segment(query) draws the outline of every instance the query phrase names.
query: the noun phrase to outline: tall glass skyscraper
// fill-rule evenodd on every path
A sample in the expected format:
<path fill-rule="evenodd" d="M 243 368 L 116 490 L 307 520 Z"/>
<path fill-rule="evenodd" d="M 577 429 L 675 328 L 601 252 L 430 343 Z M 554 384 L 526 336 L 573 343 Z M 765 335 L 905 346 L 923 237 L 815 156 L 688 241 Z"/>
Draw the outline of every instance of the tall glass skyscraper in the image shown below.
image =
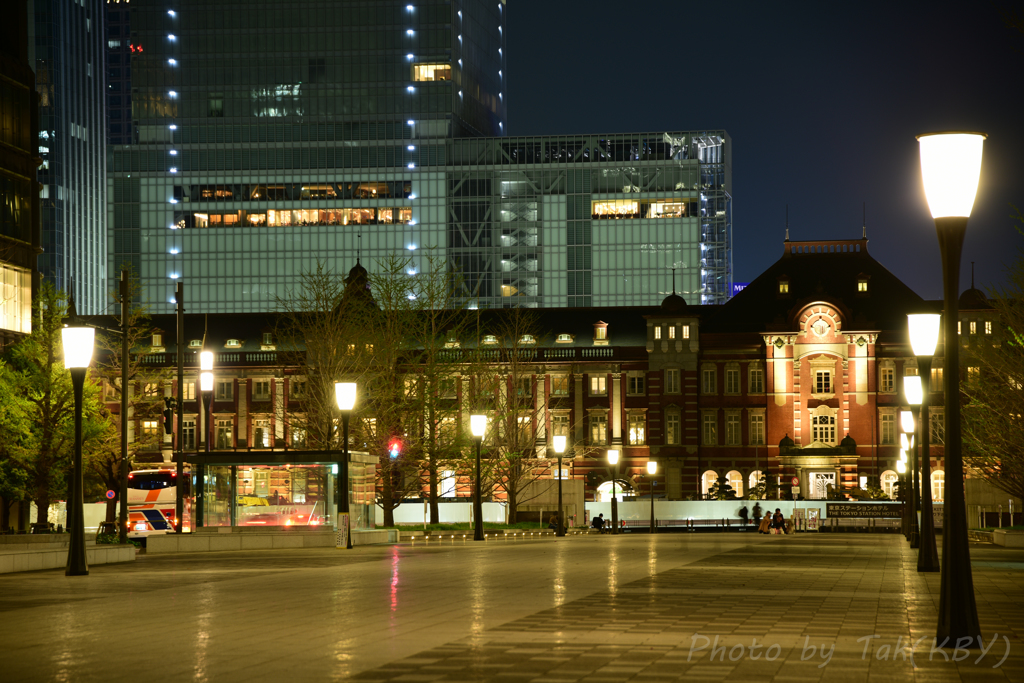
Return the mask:
<path fill-rule="evenodd" d="M 505 55 L 505 3 L 498 0 L 413 0 L 409 2 L 236 2 L 138 0 L 131 3 L 132 91 L 136 144 L 110 148 L 110 269 L 133 264 L 156 313 L 170 311 L 175 282 L 185 280 L 190 312 L 265 311 L 299 283 L 299 274 L 320 262 L 347 271 L 359 251 L 366 266 L 396 250 L 412 256 L 414 270 L 425 247 L 436 247 L 464 277 L 471 303 L 480 307 L 657 304 L 674 286 L 692 302 L 719 303 L 729 296 L 731 251 L 730 142 L 724 131 L 506 138 Z"/>
<path fill-rule="evenodd" d="M 79 313 L 102 313 L 108 305 L 106 288 L 107 234 L 103 215 L 106 209 L 106 172 L 104 108 L 103 5 L 102 0 L 30 0 L 29 7 L 30 59 L 34 64 L 36 88 L 39 95 L 39 116 L 38 149 L 42 162 L 39 171 L 43 253 L 38 258 L 40 274 L 65 290 L 72 284 Z"/>

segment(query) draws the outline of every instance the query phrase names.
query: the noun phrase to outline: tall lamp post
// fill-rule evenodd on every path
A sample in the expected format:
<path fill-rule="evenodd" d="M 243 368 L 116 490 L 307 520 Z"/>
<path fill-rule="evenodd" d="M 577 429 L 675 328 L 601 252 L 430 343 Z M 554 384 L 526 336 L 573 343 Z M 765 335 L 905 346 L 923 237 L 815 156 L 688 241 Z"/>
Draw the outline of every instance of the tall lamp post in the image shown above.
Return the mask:
<path fill-rule="evenodd" d="M 335 382 L 335 390 L 336 402 L 341 415 L 343 432 L 342 437 L 342 459 L 338 465 L 339 472 L 338 501 L 338 526 L 344 530 L 346 540 L 346 549 L 352 549 L 349 496 L 349 422 L 356 398 L 356 384 L 351 382 Z"/>
<path fill-rule="evenodd" d="M 557 490 L 558 502 L 558 517 L 556 531 L 556 537 L 565 537 L 565 532 L 563 500 L 563 490 L 562 481 L 563 477 L 562 464 L 562 459 L 566 446 L 567 437 L 563 435 L 553 436 L 553 446 L 554 450 L 557 455 L 557 470 L 558 486 Z"/>
<path fill-rule="evenodd" d="M 944 508 L 943 541 L 939 611 L 936 634 L 939 643 L 955 642 L 961 638 L 981 638 L 970 559 L 964 486 L 960 415 L 958 319 L 959 272 L 962 246 L 967 224 L 977 193 L 985 134 L 965 132 L 943 132 L 918 136 L 924 190 L 936 227 L 943 267 L 944 297 L 943 337 L 945 342 L 945 438 L 946 490 Z"/>
<path fill-rule="evenodd" d="M 88 368 L 93 356 L 95 330 L 89 327 L 79 326 L 67 326 L 62 329 L 62 340 L 65 367 L 70 371 L 72 381 L 74 398 L 74 426 L 75 436 L 71 498 L 70 543 L 65 576 L 89 575 L 86 552 L 84 528 L 82 446 L 82 417 L 84 384 Z"/>
<path fill-rule="evenodd" d="M 901 530 L 904 536 L 909 540 L 909 523 L 907 487 L 906 484 L 907 477 L 906 456 L 905 451 L 900 451 L 900 458 L 896 464 L 897 473 L 900 477 L 900 486 L 901 492 L 900 497 L 902 501 L 903 513 L 902 517 Z"/>
<path fill-rule="evenodd" d="M 214 353 L 210 351 L 201 351 L 200 356 L 200 391 L 203 430 L 204 451 L 207 455 L 211 452 L 212 431 L 212 403 L 214 384 L 213 366 L 214 362 Z M 196 528 L 204 527 L 205 479 L 205 465 L 199 461 L 196 466 L 196 517 L 195 524 Z"/>
<path fill-rule="evenodd" d="M 901 438 L 901 446 L 909 458 L 908 467 L 908 474 L 910 494 L 910 534 L 908 539 L 912 548 L 918 548 L 918 521 L 917 517 L 918 503 L 918 492 L 917 463 L 916 452 L 914 448 L 914 437 L 917 419 L 916 414 L 916 406 L 910 396 L 920 391 L 919 378 L 908 376 L 904 378 L 904 393 L 911 406 L 911 410 L 900 410 L 900 418 L 902 431 Z"/>
<path fill-rule="evenodd" d="M 649 460 L 647 463 L 647 470 L 651 484 L 650 489 L 651 508 L 650 513 L 650 533 L 652 534 L 656 533 L 656 525 L 654 513 L 654 476 L 657 471 L 657 462 L 653 460 Z"/>
<path fill-rule="evenodd" d="M 618 534 L 618 515 L 616 491 L 616 482 L 618 474 L 619 451 L 616 449 L 609 449 L 607 455 L 609 463 L 614 466 L 612 481 L 612 500 L 611 504 L 612 518 L 612 534 Z"/>
<path fill-rule="evenodd" d="M 487 419 L 486 415 L 475 414 L 470 416 L 471 432 L 476 442 L 475 478 L 473 508 L 474 522 L 474 541 L 485 541 L 482 516 L 481 489 L 481 448 L 486 429 Z"/>
<path fill-rule="evenodd" d="M 935 539 L 931 484 L 930 456 L 929 398 L 931 391 L 931 366 L 939 335 L 941 315 L 936 314 L 912 314 L 907 316 L 911 345 L 918 361 L 921 395 L 918 439 L 921 451 L 920 464 L 921 489 L 920 494 L 921 519 L 919 533 L 918 572 L 939 572 L 937 548 Z"/>

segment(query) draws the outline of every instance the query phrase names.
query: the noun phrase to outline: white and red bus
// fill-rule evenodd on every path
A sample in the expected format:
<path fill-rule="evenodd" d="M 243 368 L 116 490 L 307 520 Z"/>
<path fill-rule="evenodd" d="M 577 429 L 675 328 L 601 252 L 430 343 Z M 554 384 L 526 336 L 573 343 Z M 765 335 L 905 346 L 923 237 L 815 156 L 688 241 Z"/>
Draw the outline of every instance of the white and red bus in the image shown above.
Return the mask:
<path fill-rule="evenodd" d="M 128 478 L 128 536 L 132 538 L 143 538 L 149 535 L 173 533 L 176 520 L 176 498 L 179 484 L 184 487 L 183 496 L 183 531 L 191 531 L 191 495 L 190 476 L 187 472 L 183 482 L 178 482 L 177 472 L 173 469 L 132 470 Z"/>

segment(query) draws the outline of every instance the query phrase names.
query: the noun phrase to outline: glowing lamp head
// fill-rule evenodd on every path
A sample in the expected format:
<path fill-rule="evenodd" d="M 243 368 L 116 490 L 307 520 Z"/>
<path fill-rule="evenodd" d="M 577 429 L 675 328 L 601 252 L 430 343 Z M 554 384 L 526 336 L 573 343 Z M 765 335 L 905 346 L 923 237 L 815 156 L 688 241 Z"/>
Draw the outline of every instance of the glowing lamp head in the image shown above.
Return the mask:
<path fill-rule="evenodd" d="M 915 426 L 913 414 L 910 410 L 900 411 L 900 421 L 903 432 L 912 433 L 915 431 Z"/>
<path fill-rule="evenodd" d="M 902 459 L 896 463 L 897 472 L 902 475 L 906 473 L 907 469 L 906 464 Z"/>
<path fill-rule="evenodd" d="M 69 369 L 78 368 L 87 368 L 91 362 L 93 354 L 95 331 L 92 327 L 63 327 L 62 332 L 62 341 L 65 367 Z"/>
<path fill-rule="evenodd" d="M 933 218 L 956 217 L 969 217 L 975 200 L 980 176 L 983 144 L 986 137 L 984 133 L 966 132 L 941 132 L 918 136 L 922 174 L 927 201 Z"/>
<path fill-rule="evenodd" d="M 481 440 L 484 436 L 486 430 L 487 420 L 487 416 L 482 414 L 475 414 L 470 416 L 470 422 L 471 432 L 474 437 Z"/>
<path fill-rule="evenodd" d="M 553 448 L 556 453 L 561 454 L 565 452 L 567 437 L 563 435 L 553 436 Z"/>
<path fill-rule="evenodd" d="M 615 449 L 609 449 L 607 453 L 608 460 L 609 464 L 616 465 L 619 460 L 619 450 Z"/>
<path fill-rule="evenodd" d="M 214 355 L 212 351 L 202 351 L 200 354 L 200 367 L 201 371 L 213 371 Z"/>
<path fill-rule="evenodd" d="M 648 474 L 652 475 L 656 474 L 657 470 L 657 462 L 650 459 L 647 463 L 647 470 Z"/>
<path fill-rule="evenodd" d="M 203 392 L 209 392 L 213 391 L 214 377 L 212 372 L 205 371 L 200 373 L 200 390 Z"/>
<path fill-rule="evenodd" d="M 923 395 L 921 376 L 906 376 L 903 378 L 904 390 L 907 400 L 910 405 L 919 405 L 922 403 Z"/>
<path fill-rule="evenodd" d="M 911 346 L 916 356 L 934 356 L 939 336 L 941 316 L 937 314 L 909 314 L 908 319 L 908 327 Z"/>
<path fill-rule="evenodd" d="M 902 451 L 909 451 L 913 448 L 914 444 L 914 435 L 909 435 L 904 431 L 900 436 L 900 443 Z"/>
<path fill-rule="evenodd" d="M 339 410 L 345 411 L 349 411 L 353 409 L 356 398 L 356 383 L 350 382 L 335 382 L 335 390 L 336 400 Z"/>

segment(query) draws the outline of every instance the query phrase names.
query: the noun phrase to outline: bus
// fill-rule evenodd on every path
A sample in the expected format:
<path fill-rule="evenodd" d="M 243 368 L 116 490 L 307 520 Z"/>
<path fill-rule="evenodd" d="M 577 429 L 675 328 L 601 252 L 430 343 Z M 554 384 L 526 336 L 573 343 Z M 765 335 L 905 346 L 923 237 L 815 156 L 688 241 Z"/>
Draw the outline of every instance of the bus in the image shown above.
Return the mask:
<path fill-rule="evenodd" d="M 144 538 L 149 535 L 174 533 L 176 518 L 176 501 L 179 483 L 176 470 L 172 469 L 133 470 L 128 476 L 128 537 L 133 538 Z M 183 488 L 183 531 L 187 532 L 191 530 L 191 496 L 190 475 L 187 471 L 182 483 Z"/>

